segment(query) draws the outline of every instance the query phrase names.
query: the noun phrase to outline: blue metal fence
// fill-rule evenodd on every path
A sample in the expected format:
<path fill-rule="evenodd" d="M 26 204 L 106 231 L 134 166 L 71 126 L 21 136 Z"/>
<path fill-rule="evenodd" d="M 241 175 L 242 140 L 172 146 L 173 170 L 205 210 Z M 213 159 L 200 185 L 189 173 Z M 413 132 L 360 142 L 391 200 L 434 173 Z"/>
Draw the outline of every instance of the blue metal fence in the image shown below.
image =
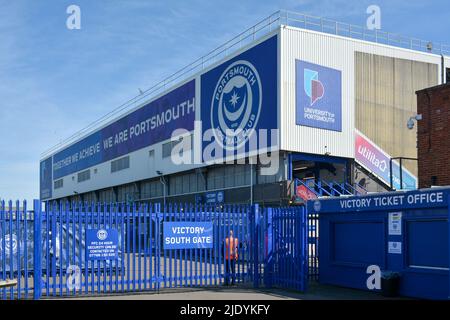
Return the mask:
<path fill-rule="evenodd" d="M 239 285 L 258 286 L 271 284 L 301 290 L 305 289 L 304 281 L 307 277 L 306 214 L 303 207 L 296 208 L 276 209 L 245 205 L 228 205 L 214 206 L 187 204 L 171 204 L 164 208 L 157 204 L 71 203 L 44 203 L 34 201 L 34 211 L 27 211 L 27 203 L 0 203 L 0 280 L 17 280 L 17 285 L 0 289 L 1 299 L 19 299 L 134 292 L 141 291 L 158 291 L 165 288 L 219 286 L 224 284 L 227 276 L 232 280 L 234 275 L 228 275 L 227 266 L 225 238 L 232 232 L 238 244 L 235 262 L 235 282 Z M 168 228 L 180 222 L 185 225 L 212 226 L 207 235 L 213 239 L 210 244 L 193 247 L 169 245 Z M 106 239 L 104 243 L 90 239 L 90 233 Z M 269 272 L 268 261 L 273 261 L 274 272 Z M 111 253 L 114 257 L 94 256 L 100 254 Z M 206 241 L 207 236 L 193 241 Z M 109 241 L 106 235 L 111 235 L 115 240 Z"/>

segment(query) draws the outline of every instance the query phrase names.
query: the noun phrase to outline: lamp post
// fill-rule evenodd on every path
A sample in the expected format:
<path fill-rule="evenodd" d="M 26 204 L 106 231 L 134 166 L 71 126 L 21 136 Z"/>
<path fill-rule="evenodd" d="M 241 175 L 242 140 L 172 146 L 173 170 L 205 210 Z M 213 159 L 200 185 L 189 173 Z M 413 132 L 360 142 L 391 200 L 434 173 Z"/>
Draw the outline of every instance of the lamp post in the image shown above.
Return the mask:
<path fill-rule="evenodd" d="M 163 202 L 164 208 L 165 210 L 166 204 L 166 182 L 162 172 L 158 170 L 156 173 L 160 176 L 160 181 L 163 186 Z"/>

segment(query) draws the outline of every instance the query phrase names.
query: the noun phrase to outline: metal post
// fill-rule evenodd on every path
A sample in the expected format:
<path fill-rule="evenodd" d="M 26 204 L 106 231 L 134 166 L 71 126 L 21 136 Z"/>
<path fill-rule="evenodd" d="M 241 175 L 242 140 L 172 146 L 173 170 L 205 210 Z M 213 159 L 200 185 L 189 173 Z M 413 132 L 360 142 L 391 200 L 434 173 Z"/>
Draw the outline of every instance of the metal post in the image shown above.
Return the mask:
<path fill-rule="evenodd" d="M 265 261 L 265 266 L 264 270 L 265 278 L 265 286 L 266 288 L 270 288 L 272 287 L 273 279 L 273 259 L 272 255 L 273 249 L 273 223 L 272 225 L 273 217 L 273 208 L 267 208 L 267 244 Z"/>
<path fill-rule="evenodd" d="M 403 171 L 402 160 L 404 159 L 400 158 L 399 161 L 400 159 L 400 188 L 402 191 L 403 187 Z"/>
<path fill-rule="evenodd" d="M 42 292 L 42 254 L 41 231 L 42 218 L 41 209 L 41 204 L 40 200 L 33 200 L 34 218 L 34 262 L 34 288 L 33 292 L 34 292 L 33 298 L 36 300 L 40 299 Z"/>
<path fill-rule="evenodd" d="M 450 253 L 450 195 L 449 193 L 447 202 L 448 210 L 448 233 L 449 255 Z M 450 301 L 450 268 L 449 270 L 449 275 L 448 273 L 449 279 L 449 283 L 448 298 Z M 450 258 L 450 255 L 449 256 Z"/>
<path fill-rule="evenodd" d="M 390 187 L 392 191 L 393 189 L 393 179 L 392 164 L 392 158 L 390 158 L 389 167 L 390 165 Z"/>
<path fill-rule="evenodd" d="M 160 226 L 160 221 L 161 207 L 160 203 L 156 203 L 155 206 L 155 237 L 154 235 L 155 241 L 154 240 L 155 246 L 155 273 L 156 287 L 158 294 L 160 290 L 160 280 L 161 282 L 160 275 L 160 252 L 161 248 L 160 248 L 162 241 L 161 243 Z"/>
<path fill-rule="evenodd" d="M 254 204 L 256 205 L 252 205 L 251 209 L 253 221 L 252 220 L 253 227 L 254 225 L 253 232 L 253 284 L 254 288 L 258 288 L 259 286 L 259 254 L 258 256 L 259 250 L 259 204 Z"/>
<path fill-rule="evenodd" d="M 250 205 L 253 205 L 253 166 L 251 158 L 250 161 Z"/>

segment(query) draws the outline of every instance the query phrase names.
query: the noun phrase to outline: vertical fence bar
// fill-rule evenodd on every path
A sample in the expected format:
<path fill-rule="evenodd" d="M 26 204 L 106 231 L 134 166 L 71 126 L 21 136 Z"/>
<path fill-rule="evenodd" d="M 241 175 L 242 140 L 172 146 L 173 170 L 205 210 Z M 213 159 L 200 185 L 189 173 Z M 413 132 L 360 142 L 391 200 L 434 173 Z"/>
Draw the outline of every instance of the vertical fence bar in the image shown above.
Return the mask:
<path fill-rule="evenodd" d="M 117 245 L 118 255 L 116 260 L 115 261 L 113 271 L 114 269 L 114 291 L 117 293 L 119 290 L 119 283 L 118 285 L 119 279 L 119 274 L 118 276 L 119 270 L 119 262 L 121 258 L 120 257 L 119 248 L 121 248 L 120 244 L 120 240 L 122 237 L 121 231 L 122 231 L 119 225 L 119 219 L 118 215 L 119 207 L 117 203 L 114 203 L 114 207 L 113 224 L 114 228 L 117 230 L 118 234 L 118 241 Z"/>
<path fill-rule="evenodd" d="M 121 203 L 120 206 L 118 204 L 119 210 L 120 227 L 121 241 L 121 257 L 120 270 L 120 274 L 121 292 L 123 293 L 125 290 L 125 268 L 126 248 L 125 241 L 127 233 L 126 231 L 125 216 L 125 208 L 123 203 Z"/>
<path fill-rule="evenodd" d="M 12 280 L 14 275 L 14 258 L 13 237 L 14 236 L 13 229 L 13 206 L 12 201 L 9 201 L 8 205 L 9 227 L 9 251 L 8 253 L 10 266 L 9 271 L 9 276 L 10 280 Z M 14 291 L 13 293 L 14 288 L 11 286 L 9 290 L 9 296 L 12 301 L 14 298 Z"/>
<path fill-rule="evenodd" d="M 148 289 L 147 288 L 147 223 L 148 209 L 148 205 L 146 204 L 144 204 L 143 215 L 143 224 L 144 222 L 143 231 L 143 238 L 144 244 L 143 242 L 144 260 L 144 290 Z"/>
<path fill-rule="evenodd" d="M 185 273 L 184 280 L 184 286 L 187 287 L 189 286 L 188 282 L 189 278 L 189 264 L 188 260 L 190 249 L 185 249 L 184 252 L 184 269 L 185 267 L 184 275 Z M 184 209 L 183 222 L 187 222 L 188 220 L 188 215 L 190 211 L 190 206 L 189 204 L 185 202 L 184 205 Z"/>
<path fill-rule="evenodd" d="M 212 259 L 213 252 L 213 248 L 209 248 L 208 252 L 209 258 L 209 273 L 210 285 L 213 285 L 214 281 L 213 266 L 213 257 Z M 208 212 L 209 221 L 212 222 L 213 222 L 214 216 L 214 212 L 212 208 L 210 209 L 212 210 Z M 213 226 L 213 229 L 210 231 L 213 232 L 214 228 Z M 214 205 L 214 211 L 215 209 L 216 205 L 215 207 Z"/>
<path fill-rule="evenodd" d="M 194 250 L 194 265 L 195 269 L 194 270 L 195 286 L 199 285 L 198 284 L 198 249 L 196 248 L 192 250 Z M 197 220 L 197 213 L 202 207 L 203 206 L 198 206 L 196 203 L 194 207 L 193 217 L 193 221 L 196 222 Z"/>
<path fill-rule="evenodd" d="M 17 273 L 17 296 L 20 301 L 21 297 L 21 256 L 22 258 L 20 242 L 21 244 L 21 234 L 20 230 L 21 226 L 21 216 L 20 203 L 17 199 L 16 204 L 15 216 L 16 218 L 16 227 L 17 249 L 17 253 L 16 257 L 17 261 L 16 265 Z"/>
<path fill-rule="evenodd" d="M 28 300 L 29 296 L 28 275 L 28 245 L 30 241 L 28 237 L 28 230 L 27 221 L 28 217 L 27 212 L 27 202 L 26 199 L 23 203 L 24 221 L 24 277 L 25 283 L 24 281 L 25 292 L 25 296 Z"/>
<path fill-rule="evenodd" d="M 76 216 L 80 216 L 79 215 L 82 210 L 82 208 L 83 204 L 80 202 L 78 207 L 78 211 L 74 210 L 73 210 L 71 215 L 72 219 L 71 218 L 72 232 L 72 256 L 70 260 L 70 261 L 72 265 L 76 265 L 76 228 L 75 230 L 76 224 L 75 222 Z M 75 295 L 76 293 L 76 286 L 74 286 L 72 292 L 69 294 Z M 69 229 L 70 225 L 68 225 L 68 230 L 71 230 Z M 77 276 L 77 272 L 75 275 Z"/>
<path fill-rule="evenodd" d="M 101 261 L 99 260 L 93 260 L 93 262 L 96 267 L 97 268 L 93 268 L 93 272 L 96 273 L 94 283 L 98 284 L 96 285 L 97 293 L 100 293 L 101 289 Z M 95 209 L 93 228 L 95 229 L 99 229 L 100 227 L 101 206 L 101 202 L 96 205 L 96 211 Z"/>
<path fill-rule="evenodd" d="M 189 249 L 190 264 L 189 271 L 189 286 L 192 287 L 193 285 L 193 260 L 192 262 L 193 256 L 193 250 L 195 249 Z M 194 206 L 191 204 L 190 203 L 189 210 L 189 220 L 187 221 L 193 221 L 193 210 L 195 210 Z"/>
<path fill-rule="evenodd" d="M 57 274 L 56 265 L 56 240 L 57 228 L 56 215 L 58 211 L 56 202 L 53 202 L 51 214 L 50 212 L 50 219 L 51 236 L 49 233 L 49 241 L 47 244 L 49 248 L 48 250 L 49 254 L 50 261 L 49 266 L 51 270 L 52 286 L 52 294 L 54 298 L 57 294 L 56 289 L 57 285 L 56 272 Z M 52 248 L 50 248 L 50 240 L 51 242 Z M 51 257 L 50 259 L 50 255 L 51 253 Z"/>
<path fill-rule="evenodd" d="M 254 263 L 253 267 L 254 271 L 253 278 L 253 286 L 256 288 L 260 287 L 259 286 L 259 266 L 258 268 L 259 260 L 258 254 L 259 248 L 258 249 L 259 227 L 259 208 L 258 204 L 254 204 L 252 207 L 252 211 L 253 229 L 254 234 L 253 237 L 253 263 Z"/>
<path fill-rule="evenodd" d="M 2 232 L 1 238 L 2 252 L 2 271 L 3 269 L 2 279 L 5 280 L 7 275 L 6 272 L 6 251 L 5 253 L 6 245 L 6 218 L 5 201 L 1 201 L 1 205 L 0 212 L 1 216 Z M 6 301 L 6 288 L 1 288 L 2 294 L 2 299 Z"/>
<path fill-rule="evenodd" d="M 86 284 L 86 278 L 83 278 L 83 260 L 84 262 L 84 268 L 87 269 L 87 260 L 83 258 L 83 254 L 85 250 L 83 246 L 83 240 L 86 247 L 86 242 L 84 241 L 85 239 L 83 234 L 83 230 L 85 230 L 83 222 L 86 217 L 86 216 L 88 205 L 87 201 L 84 205 L 82 212 L 79 213 L 78 218 L 78 235 L 79 239 L 78 254 L 78 259 L 80 270 L 80 284 L 79 293 L 82 294 L 83 292 L 83 288 Z"/>
<path fill-rule="evenodd" d="M 154 213 L 152 209 L 153 207 L 154 206 L 150 206 L 149 219 L 149 252 L 150 256 L 149 263 L 149 268 L 150 272 L 149 276 L 150 280 L 150 289 L 154 289 L 153 283 L 154 285 L 154 280 L 155 274 L 153 270 L 153 265 L 154 265 L 153 261 L 154 257 L 156 260 L 156 255 L 153 250 L 153 246 L 154 242 L 153 237 L 153 226 L 154 228 L 155 224 L 153 221 L 153 217 Z"/>
<path fill-rule="evenodd" d="M 172 255 L 173 251 L 173 249 L 169 249 L 167 253 L 168 263 L 168 269 L 169 273 L 168 282 L 169 283 L 168 287 L 171 288 L 172 288 L 172 274 L 173 268 L 172 270 L 173 259 Z M 171 222 L 172 220 L 172 215 L 175 209 L 172 203 L 171 202 L 168 206 L 168 211 L 165 218 L 164 223 Z M 167 288 L 167 283 L 166 286 Z"/>
<path fill-rule="evenodd" d="M 42 272 L 42 268 L 41 261 L 42 257 L 41 234 L 41 217 L 42 219 L 41 210 L 41 202 L 38 200 L 34 200 L 33 204 L 34 214 L 34 262 L 33 260 L 34 266 L 34 293 L 33 297 L 35 300 L 40 299 L 42 292 L 41 284 Z"/>
<path fill-rule="evenodd" d="M 127 248 L 126 252 L 127 266 L 126 271 L 127 277 L 127 291 L 130 291 L 130 235 L 131 231 L 130 222 L 130 207 L 128 203 L 126 206 L 126 231 L 127 229 L 126 235 L 127 239 L 126 244 Z"/>
<path fill-rule="evenodd" d="M 85 293 L 88 294 L 89 292 L 89 287 L 91 290 L 92 294 L 93 292 L 93 261 L 87 259 L 87 249 L 86 247 L 85 258 L 85 282 L 86 280 Z M 87 231 L 91 228 L 92 224 L 93 209 L 94 209 L 95 204 L 96 203 L 92 202 L 89 208 L 86 212 L 85 221 L 85 235 L 87 235 Z M 91 286 L 90 288 L 89 286 L 89 272 L 91 272 Z"/>
<path fill-rule="evenodd" d="M 112 259 L 109 260 L 109 265 L 107 277 L 108 281 L 108 292 L 111 293 L 114 291 L 113 288 L 113 264 L 116 265 L 116 260 Z M 113 204 L 111 201 L 107 209 L 108 223 L 105 227 L 105 229 L 114 229 L 113 226 L 112 213 L 113 215 Z"/>
<path fill-rule="evenodd" d="M 136 205 L 137 204 L 133 203 L 132 208 L 132 217 L 131 221 L 132 225 L 132 235 L 131 233 L 132 239 L 132 257 L 133 267 L 132 271 L 133 283 L 132 290 L 135 291 L 136 289 L 136 262 L 136 218 L 137 220 L 136 211 Z"/>

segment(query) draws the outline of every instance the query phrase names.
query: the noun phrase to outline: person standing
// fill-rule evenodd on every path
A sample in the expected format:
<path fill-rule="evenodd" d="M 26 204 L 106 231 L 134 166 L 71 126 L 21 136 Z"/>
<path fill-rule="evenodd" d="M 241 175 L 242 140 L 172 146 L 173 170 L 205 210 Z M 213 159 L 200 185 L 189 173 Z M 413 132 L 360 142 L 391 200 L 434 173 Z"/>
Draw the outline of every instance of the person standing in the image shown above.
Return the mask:
<path fill-rule="evenodd" d="M 224 261 L 225 265 L 225 285 L 227 286 L 229 285 L 230 275 L 231 277 L 231 284 L 234 285 L 235 283 L 236 274 L 235 272 L 236 262 L 238 258 L 238 253 L 239 239 L 233 235 L 233 231 L 231 229 L 228 236 L 225 239 L 225 257 Z"/>

